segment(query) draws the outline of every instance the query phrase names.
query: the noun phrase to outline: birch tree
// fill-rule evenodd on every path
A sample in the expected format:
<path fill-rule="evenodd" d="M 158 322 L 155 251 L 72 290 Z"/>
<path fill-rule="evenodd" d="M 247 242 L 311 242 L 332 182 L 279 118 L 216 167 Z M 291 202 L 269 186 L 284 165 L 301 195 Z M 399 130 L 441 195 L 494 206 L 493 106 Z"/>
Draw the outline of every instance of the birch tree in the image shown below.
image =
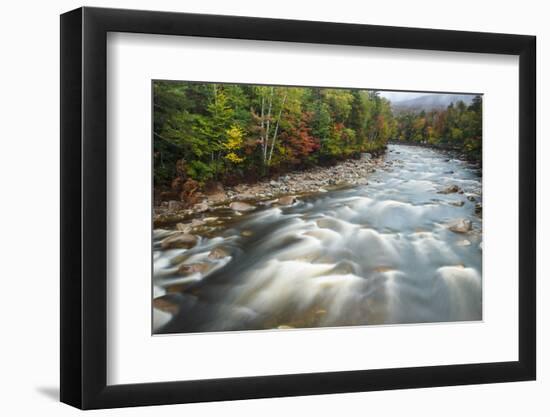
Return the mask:
<path fill-rule="evenodd" d="M 279 133 L 279 128 L 287 97 L 287 91 L 279 88 L 276 95 L 275 87 L 259 87 L 258 91 L 261 97 L 260 115 L 259 119 L 260 127 L 260 141 L 262 157 L 262 162 L 265 167 L 270 165 L 273 156 L 273 152 Z M 273 116 L 277 111 L 277 116 L 274 120 Z"/>

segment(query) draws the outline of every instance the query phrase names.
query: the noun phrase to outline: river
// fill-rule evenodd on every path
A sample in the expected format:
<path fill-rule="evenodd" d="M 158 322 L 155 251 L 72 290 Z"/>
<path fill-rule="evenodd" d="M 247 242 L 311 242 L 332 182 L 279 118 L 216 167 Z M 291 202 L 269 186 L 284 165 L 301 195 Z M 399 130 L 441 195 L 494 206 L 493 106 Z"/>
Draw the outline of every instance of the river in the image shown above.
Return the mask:
<path fill-rule="evenodd" d="M 219 233 L 201 237 L 197 245 L 190 249 L 161 249 L 161 240 L 174 232 L 154 230 L 153 259 L 154 333 L 167 333 L 371 325 L 482 320 L 482 255 L 481 216 L 475 213 L 475 205 L 481 201 L 481 178 L 479 168 L 440 151 L 424 147 L 389 145 L 383 164 L 367 178 L 367 184 L 300 197 L 292 206 L 261 206 L 249 213 L 237 215 L 226 208 L 209 215 L 216 216 L 225 222 Z M 471 223 L 471 230 L 459 234 L 448 226 L 459 218 Z M 450 186 L 459 186 L 459 192 L 440 193 Z"/>

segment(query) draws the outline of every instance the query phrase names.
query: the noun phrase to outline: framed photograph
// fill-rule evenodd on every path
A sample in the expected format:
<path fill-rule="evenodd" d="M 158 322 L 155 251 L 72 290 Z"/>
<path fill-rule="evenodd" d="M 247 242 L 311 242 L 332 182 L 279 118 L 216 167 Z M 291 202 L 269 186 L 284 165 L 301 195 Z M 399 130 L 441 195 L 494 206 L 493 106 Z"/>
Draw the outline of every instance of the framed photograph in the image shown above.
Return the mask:
<path fill-rule="evenodd" d="M 241 17 L 93 8 L 82 8 L 61 15 L 61 401 L 85 409 L 534 380 L 536 375 L 536 254 L 535 37 L 531 36 Z"/>

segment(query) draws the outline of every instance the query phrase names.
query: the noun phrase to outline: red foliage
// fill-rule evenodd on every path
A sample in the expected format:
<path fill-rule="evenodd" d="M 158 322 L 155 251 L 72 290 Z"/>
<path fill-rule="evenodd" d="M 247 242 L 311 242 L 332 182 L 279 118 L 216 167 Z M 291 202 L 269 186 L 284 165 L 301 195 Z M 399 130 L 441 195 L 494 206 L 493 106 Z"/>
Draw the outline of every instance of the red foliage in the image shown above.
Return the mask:
<path fill-rule="evenodd" d="M 312 113 L 303 113 L 299 123 L 291 122 L 290 127 L 281 133 L 281 141 L 286 147 L 290 149 L 290 154 L 285 156 L 288 156 L 290 164 L 299 164 L 306 160 L 308 156 L 320 147 L 319 139 L 311 135 L 311 128 L 308 126 L 312 117 Z"/>

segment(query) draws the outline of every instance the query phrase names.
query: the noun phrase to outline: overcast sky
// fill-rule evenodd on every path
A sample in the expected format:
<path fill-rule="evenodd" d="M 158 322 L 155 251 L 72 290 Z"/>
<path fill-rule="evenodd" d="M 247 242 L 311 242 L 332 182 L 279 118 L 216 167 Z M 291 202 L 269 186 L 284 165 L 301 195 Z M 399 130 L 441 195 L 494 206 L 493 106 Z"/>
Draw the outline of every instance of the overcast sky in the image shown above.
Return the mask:
<path fill-rule="evenodd" d="M 395 103 L 406 100 L 412 99 L 423 96 L 430 95 L 440 94 L 449 95 L 448 93 L 440 93 L 432 92 L 428 93 L 408 92 L 403 92 L 383 91 L 379 91 L 380 96 L 384 97 Z"/>
<path fill-rule="evenodd" d="M 384 91 L 380 91 L 380 96 L 384 97 L 388 99 L 393 102 L 397 102 L 405 100 L 413 99 L 421 96 L 428 95 L 432 95 L 436 93 L 428 93 L 406 92 L 396 92 Z"/>

